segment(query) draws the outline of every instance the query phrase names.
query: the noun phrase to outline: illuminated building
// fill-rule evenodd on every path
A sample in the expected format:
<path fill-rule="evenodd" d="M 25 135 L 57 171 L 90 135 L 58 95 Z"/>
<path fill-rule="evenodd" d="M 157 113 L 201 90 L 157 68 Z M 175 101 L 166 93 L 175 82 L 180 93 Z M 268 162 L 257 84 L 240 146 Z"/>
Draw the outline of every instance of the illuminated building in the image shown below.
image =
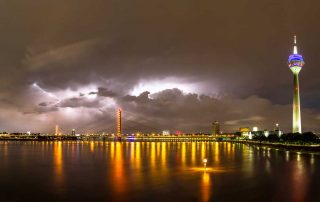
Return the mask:
<path fill-rule="evenodd" d="M 257 126 L 255 126 L 252 128 L 251 135 L 252 133 L 252 137 L 259 137 L 263 135 L 263 131 L 259 131 L 259 130 Z M 249 135 L 249 140 L 250 138 L 250 133 Z"/>
<path fill-rule="evenodd" d="M 121 115 L 122 117 L 122 112 L 120 108 L 117 110 L 117 134 L 118 136 L 122 134 L 122 122 L 121 117 L 122 119 Z"/>
<path fill-rule="evenodd" d="M 251 132 L 249 127 L 241 127 L 239 130 L 241 134 L 241 136 L 245 137 L 249 137 L 250 132 Z"/>
<path fill-rule="evenodd" d="M 298 54 L 297 44 L 296 40 L 296 36 L 294 36 L 293 54 L 290 55 L 288 59 L 288 65 L 294 76 L 293 81 L 294 88 L 293 93 L 293 125 L 292 132 L 295 133 L 301 133 L 301 123 L 300 104 L 299 85 L 299 79 L 298 75 L 302 68 L 305 63 L 304 62 L 302 55 Z"/>
<path fill-rule="evenodd" d="M 72 129 L 72 131 L 71 135 L 74 136 L 75 136 L 75 129 Z"/>
<path fill-rule="evenodd" d="M 164 135 L 170 135 L 170 130 L 163 130 L 162 133 L 162 135 L 166 136 Z"/>
<path fill-rule="evenodd" d="M 220 125 L 218 121 L 216 121 L 212 123 L 212 135 L 219 135 L 220 133 Z"/>

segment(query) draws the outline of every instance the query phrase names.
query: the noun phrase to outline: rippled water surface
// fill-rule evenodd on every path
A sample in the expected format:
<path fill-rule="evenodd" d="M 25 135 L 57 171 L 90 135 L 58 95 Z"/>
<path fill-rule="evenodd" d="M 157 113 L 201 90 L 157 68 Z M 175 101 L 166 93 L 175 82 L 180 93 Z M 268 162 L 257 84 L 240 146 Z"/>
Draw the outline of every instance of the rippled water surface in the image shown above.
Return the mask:
<path fill-rule="evenodd" d="M 204 201 L 292 201 L 296 202 L 305 201 L 320 201 L 320 156 L 316 154 L 290 152 L 249 146 L 244 144 L 207 142 L 102 142 L 95 141 L 89 142 L 78 142 L 0 142 L 0 201 Z M 203 158 L 208 159 L 206 172 L 203 166 Z"/>

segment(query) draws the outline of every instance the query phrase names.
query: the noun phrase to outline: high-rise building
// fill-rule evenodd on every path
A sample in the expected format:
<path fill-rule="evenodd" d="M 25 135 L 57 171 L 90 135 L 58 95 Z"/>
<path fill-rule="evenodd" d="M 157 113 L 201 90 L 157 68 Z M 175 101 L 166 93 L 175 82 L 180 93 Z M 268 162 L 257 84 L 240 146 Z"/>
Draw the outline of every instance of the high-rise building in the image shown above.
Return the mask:
<path fill-rule="evenodd" d="M 70 135 L 75 136 L 75 129 L 72 129 L 72 134 Z"/>
<path fill-rule="evenodd" d="M 212 123 L 212 135 L 219 135 L 220 133 L 220 123 L 217 121 L 216 121 Z"/>
<path fill-rule="evenodd" d="M 295 133 L 301 133 L 301 123 L 300 104 L 299 85 L 299 79 L 298 75 L 305 63 L 304 62 L 302 55 L 298 54 L 298 52 L 296 36 L 294 36 L 294 38 L 293 53 L 289 56 L 288 61 L 288 65 L 294 76 L 293 79 L 293 106 L 293 127 L 292 132 Z"/>

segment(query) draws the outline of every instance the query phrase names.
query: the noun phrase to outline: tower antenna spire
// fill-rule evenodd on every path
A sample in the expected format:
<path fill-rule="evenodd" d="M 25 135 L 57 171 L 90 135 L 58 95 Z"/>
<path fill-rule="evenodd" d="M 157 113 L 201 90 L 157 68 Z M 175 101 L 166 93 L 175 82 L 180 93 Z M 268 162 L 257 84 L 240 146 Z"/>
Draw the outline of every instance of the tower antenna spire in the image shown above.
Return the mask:
<path fill-rule="evenodd" d="M 296 35 L 294 35 L 294 41 L 293 54 L 298 54 L 297 43 Z"/>

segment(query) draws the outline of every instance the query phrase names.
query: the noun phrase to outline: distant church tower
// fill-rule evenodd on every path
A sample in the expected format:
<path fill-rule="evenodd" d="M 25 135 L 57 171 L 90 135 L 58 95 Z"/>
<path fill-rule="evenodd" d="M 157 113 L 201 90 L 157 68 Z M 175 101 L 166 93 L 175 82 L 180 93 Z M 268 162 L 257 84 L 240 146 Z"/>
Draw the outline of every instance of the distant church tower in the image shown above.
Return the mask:
<path fill-rule="evenodd" d="M 293 79 L 293 83 L 294 87 L 293 92 L 293 127 L 292 132 L 295 133 L 301 133 L 301 121 L 300 104 L 299 85 L 299 78 L 298 76 L 300 71 L 304 65 L 305 64 L 302 55 L 298 54 L 297 43 L 296 36 L 294 36 L 294 38 L 293 53 L 289 56 L 288 61 L 288 65 L 294 76 Z"/>

